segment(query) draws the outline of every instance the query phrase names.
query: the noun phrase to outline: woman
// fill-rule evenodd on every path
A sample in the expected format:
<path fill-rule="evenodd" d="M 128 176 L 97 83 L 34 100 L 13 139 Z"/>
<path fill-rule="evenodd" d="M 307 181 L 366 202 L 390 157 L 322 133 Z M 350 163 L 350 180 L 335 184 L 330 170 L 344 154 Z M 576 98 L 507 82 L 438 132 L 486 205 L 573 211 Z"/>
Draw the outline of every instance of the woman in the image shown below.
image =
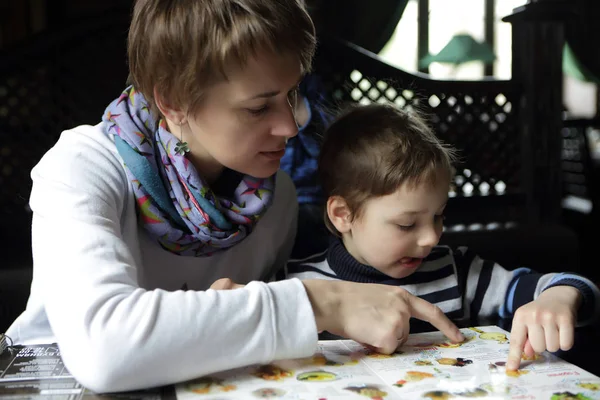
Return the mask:
<path fill-rule="evenodd" d="M 32 171 L 33 185 L 30 203 L 33 211 L 32 236 L 34 275 L 28 307 L 6 332 L 16 343 L 57 342 L 67 369 L 85 386 L 97 392 L 130 390 L 178 382 L 222 370 L 279 359 L 308 356 L 315 351 L 318 331 L 326 330 L 376 347 L 383 352 L 392 352 L 406 336 L 409 316 L 427 319 L 457 341 L 461 334 L 436 308 L 394 288 L 340 282 L 291 280 L 266 283 L 286 261 L 295 235 L 297 205 L 290 177 L 277 172 L 287 139 L 298 133 L 293 111 L 297 84 L 310 65 L 315 43 L 313 23 L 297 0 L 138 0 L 135 5 L 129 35 L 129 65 L 133 84 L 109 105 L 100 124 L 68 130 Z M 246 285 L 235 290 L 214 290 L 237 288 L 223 277 Z"/>

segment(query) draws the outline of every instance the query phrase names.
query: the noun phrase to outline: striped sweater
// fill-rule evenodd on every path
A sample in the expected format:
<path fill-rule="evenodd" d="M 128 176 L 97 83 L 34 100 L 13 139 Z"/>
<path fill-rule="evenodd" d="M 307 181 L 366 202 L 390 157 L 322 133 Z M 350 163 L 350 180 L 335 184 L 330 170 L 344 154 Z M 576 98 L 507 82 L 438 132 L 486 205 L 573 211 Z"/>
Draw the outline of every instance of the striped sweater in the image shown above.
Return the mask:
<path fill-rule="evenodd" d="M 438 306 L 451 319 L 455 320 L 496 317 L 509 318 L 521 306 L 537 298 L 539 294 L 550 287 L 566 285 L 576 287 L 582 294 L 582 303 L 579 310 L 578 325 L 584 325 L 593 321 L 600 312 L 600 291 L 590 280 L 572 273 L 555 273 L 541 274 L 526 268 L 521 268 L 510 271 L 491 261 L 484 260 L 463 246 L 455 250 L 444 246 L 436 246 L 416 272 L 404 278 L 398 279 L 392 278 L 369 266 L 360 263 L 347 252 L 341 240 L 333 239 L 327 251 L 302 260 L 292 260 L 287 264 L 287 278 L 344 280 L 365 283 L 374 283 L 400 286 L 412 294 Z"/>

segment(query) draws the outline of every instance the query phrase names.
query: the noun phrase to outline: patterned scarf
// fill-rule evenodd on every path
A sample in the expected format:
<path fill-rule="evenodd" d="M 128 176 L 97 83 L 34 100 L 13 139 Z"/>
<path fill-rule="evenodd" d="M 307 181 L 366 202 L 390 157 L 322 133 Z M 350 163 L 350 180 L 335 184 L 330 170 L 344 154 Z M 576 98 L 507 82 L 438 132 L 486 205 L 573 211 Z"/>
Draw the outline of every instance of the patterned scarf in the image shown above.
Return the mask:
<path fill-rule="evenodd" d="M 239 175 L 241 180 L 229 198 L 219 198 L 204 181 L 184 155 L 178 154 L 174 148 L 181 142 L 168 131 L 166 122 L 162 119 L 157 123 L 151 114 L 146 100 L 135 88 L 129 87 L 107 107 L 103 119 L 107 133 L 114 135 L 117 150 L 123 159 L 127 175 L 132 185 L 137 204 L 137 211 L 146 230 L 165 249 L 181 256 L 208 256 L 233 246 L 249 235 L 257 222 L 271 204 L 274 192 L 275 178 L 260 179 L 245 175 Z"/>

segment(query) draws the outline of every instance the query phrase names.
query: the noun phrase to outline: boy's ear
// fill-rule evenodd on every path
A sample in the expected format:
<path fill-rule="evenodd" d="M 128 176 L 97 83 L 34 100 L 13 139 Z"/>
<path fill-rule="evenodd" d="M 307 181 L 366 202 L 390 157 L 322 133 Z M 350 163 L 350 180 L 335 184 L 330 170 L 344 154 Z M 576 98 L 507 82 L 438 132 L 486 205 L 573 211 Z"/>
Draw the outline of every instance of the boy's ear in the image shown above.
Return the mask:
<path fill-rule="evenodd" d="M 352 220 L 352 216 L 349 208 L 346 202 L 342 197 L 338 196 L 333 196 L 328 199 L 327 204 L 327 215 L 331 223 L 332 223 L 339 233 L 346 233 L 351 230 Z"/>
<path fill-rule="evenodd" d="M 170 104 L 170 103 L 165 97 L 158 93 L 158 92 L 155 86 L 154 91 L 154 98 L 157 106 L 160 111 L 166 119 L 170 121 L 176 125 L 183 125 L 186 121 L 186 115 L 185 111 L 178 108 Z"/>

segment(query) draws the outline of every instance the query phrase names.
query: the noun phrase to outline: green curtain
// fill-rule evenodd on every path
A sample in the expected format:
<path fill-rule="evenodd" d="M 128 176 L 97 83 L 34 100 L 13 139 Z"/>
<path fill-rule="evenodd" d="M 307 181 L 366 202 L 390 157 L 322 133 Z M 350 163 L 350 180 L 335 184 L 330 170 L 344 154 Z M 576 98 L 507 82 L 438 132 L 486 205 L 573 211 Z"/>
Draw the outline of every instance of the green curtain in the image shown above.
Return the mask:
<path fill-rule="evenodd" d="M 564 73 L 582 81 L 595 83 L 596 84 L 600 84 L 600 77 L 596 75 L 585 66 L 579 59 L 573 51 L 571 47 L 568 43 L 565 43 L 563 54 L 563 71 Z"/>
<path fill-rule="evenodd" d="M 485 42 L 481 43 L 476 40 L 469 34 L 455 34 L 450 40 L 437 54 L 429 54 L 419 61 L 420 67 L 428 67 L 431 63 L 436 62 L 455 65 L 456 66 L 471 61 L 480 61 L 486 64 L 493 63 L 496 57 L 490 45 Z"/>
<path fill-rule="evenodd" d="M 306 0 L 309 11 L 312 15 L 319 33 L 335 36 L 349 41 L 375 53 L 379 53 L 391 37 L 404 11 L 409 0 L 378 0 L 374 1 L 358 0 Z"/>
<path fill-rule="evenodd" d="M 564 54 L 563 68 L 565 72 L 578 78 L 592 82 L 600 83 L 600 53 L 597 46 L 600 42 L 600 0 L 572 0 L 575 13 L 574 17 L 569 19 L 566 26 L 566 40 L 569 45 L 565 47 Z"/>

